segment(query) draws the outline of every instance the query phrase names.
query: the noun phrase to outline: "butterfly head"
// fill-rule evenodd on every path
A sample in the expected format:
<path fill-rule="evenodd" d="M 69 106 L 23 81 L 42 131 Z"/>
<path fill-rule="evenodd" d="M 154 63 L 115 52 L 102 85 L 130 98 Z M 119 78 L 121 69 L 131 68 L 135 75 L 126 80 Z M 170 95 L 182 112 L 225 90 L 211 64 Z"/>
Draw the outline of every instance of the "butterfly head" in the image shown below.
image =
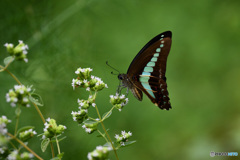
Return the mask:
<path fill-rule="evenodd" d="M 122 81 L 123 80 L 127 79 L 127 75 L 125 74 L 118 74 L 118 79 Z"/>

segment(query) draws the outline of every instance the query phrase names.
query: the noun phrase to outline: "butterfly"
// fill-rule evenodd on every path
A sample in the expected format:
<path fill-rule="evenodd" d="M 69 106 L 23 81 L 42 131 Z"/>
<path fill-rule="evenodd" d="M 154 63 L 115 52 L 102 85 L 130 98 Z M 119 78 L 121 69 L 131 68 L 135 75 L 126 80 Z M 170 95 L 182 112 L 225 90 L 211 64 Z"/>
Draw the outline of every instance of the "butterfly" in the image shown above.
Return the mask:
<path fill-rule="evenodd" d="M 167 31 L 158 35 L 148 42 L 140 51 L 133 60 L 130 65 L 128 69 L 127 74 L 118 74 L 118 78 L 121 82 L 118 91 L 123 88 L 128 88 L 139 101 L 142 101 L 143 97 L 143 91 L 153 103 L 161 109 L 169 110 L 171 108 L 170 99 L 168 93 L 165 72 L 166 74 L 166 64 L 168 55 L 170 51 L 172 39 L 171 41 L 172 34 L 171 31 Z"/>

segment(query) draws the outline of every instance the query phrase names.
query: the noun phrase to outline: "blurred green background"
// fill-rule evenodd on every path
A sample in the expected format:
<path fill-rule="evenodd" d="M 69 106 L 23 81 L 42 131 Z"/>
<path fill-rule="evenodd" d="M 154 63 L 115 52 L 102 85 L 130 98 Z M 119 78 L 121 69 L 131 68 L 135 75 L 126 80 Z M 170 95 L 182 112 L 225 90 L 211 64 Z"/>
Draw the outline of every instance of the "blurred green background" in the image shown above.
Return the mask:
<path fill-rule="evenodd" d="M 3 44 L 9 42 L 16 44 L 19 39 L 27 43 L 30 48 L 28 56 L 29 60 L 28 64 L 21 62 L 14 62 L 9 68 L 20 80 L 24 85 L 33 85 L 37 93 L 41 95 L 45 105 L 41 109 L 45 117 L 51 117 L 56 119 L 58 123 L 66 125 L 68 129 L 65 134 L 68 138 L 61 142 L 61 149 L 65 154 L 63 159 L 87 159 L 87 153 L 94 150 L 96 146 L 104 144 L 104 139 L 96 138 L 97 134 L 87 135 L 82 128 L 72 121 L 71 112 L 77 110 L 77 98 L 87 98 L 87 92 L 83 89 L 72 90 L 71 81 L 75 76 L 74 71 L 79 67 L 93 67 L 93 75 L 100 76 L 110 87 L 100 92 L 96 102 L 100 108 L 101 113 L 106 112 L 111 106 L 109 102 L 109 95 L 115 93 L 119 81 L 116 76 L 109 74 L 113 70 L 104 64 L 108 60 L 110 64 L 122 72 L 126 72 L 130 63 L 138 52 L 152 37 L 169 29 L 173 32 L 172 45 L 167 64 L 167 78 L 169 94 L 173 109 L 169 111 L 161 110 L 150 102 L 146 95 L 141 103 L 135 99 L 132 94 L 129 94 L 130 103 L 120 112 L 115 110 L 112 117 L 106 121 L 106 127 L 110 129 L 109 133 L 112 137 L 121 130 L 132 131 L 133 135 L 132 140 L 137 140 L 136 144 L 118 151 L 120 160 L 161 160 L 190 159 L 199 160 L 234 159 L 234 157 L 210 157 L 210 151 L 221 152 L 228 152 L 232 151 L 240 153 L 240 62 L 240 1 L 236 0 L 225 1 L 221 0 L 184 1 L 174 0 L 169 1 L 163 0 L 99 0 L 37 1 L 32 0 L 28 1 L 0 1 L 0 57 L 1 61 L 8 55 Z M 5 100 L 5 94 L 17 83 L 5 72 L 1 72 L 0 77 L 0 113 L 13 120 L 10 131 L 13 131 L 15 119 L 14 110 Z M 38 133 L 42 133 L 43 125 L 35 109 L 31 108 L 22 108 L 22 116 L 20 120 L 20 126 L 27 125 L 35 125 Z M 50 149 L 45 153 L 40 152 L 40 136 L 30 141 L 29 146 L 40 155 L 46 159 L 50 158 Z M 116 159 L 111 152 L 110 159 Z"/>

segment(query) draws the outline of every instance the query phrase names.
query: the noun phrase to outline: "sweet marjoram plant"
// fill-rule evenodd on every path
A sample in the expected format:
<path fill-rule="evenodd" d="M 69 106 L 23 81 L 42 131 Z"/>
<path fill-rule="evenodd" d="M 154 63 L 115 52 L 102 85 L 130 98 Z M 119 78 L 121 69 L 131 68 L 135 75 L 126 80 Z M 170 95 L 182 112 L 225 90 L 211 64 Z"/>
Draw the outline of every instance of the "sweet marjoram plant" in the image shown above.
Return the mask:
<path fill-rule="evenodd" d="M 32 138 L 38 136 L 40 137 L 39 145 L 41 146 L 42 154 L 46 151 L 51 151 L 52 155 L 49 159 L 54 160 L 61 160 L 64 155 L 60 148 L 60 141 L 66 139 L 67 135 L 63 137 L 64 131 L 68 128 L 64 125 L 58 124 L 54 118 L 49 118 L 45 119 L 38 106 L 43 106 L 43 101 L 40 95 L 36 94 L 32 86 L 26 86 L 20 82 L 20 81 L 12 72 L 8 70 L 8 66 L 16 60 L 25 62 L 27 64 L 28 60 L 27 56 L 29 47 L 23 41 L 19 40 L 19 44 L 16 46 L 10 43 L 5 44 L 6 49 L 10 56 L 6 57 L 4 60 L 4 66 L 0 65 L 0 72 L 6 71 L 16 82 L 10 90 L 6 94 L 6 100 L 10 106 L 15 108 L 16 123 L 15 126 L 14 133 L 10 133 L 8 130 L 8 124 L 12 122 L 4 115 L 0 115 L 0 159 L 17 160 L 29 160 L 36 159 L 43 160 L 40 155 L 36 154 L 32 149 L 28 147 L 28 141 Z M 123 146 L 127 146 L 134 143 L 136 141 L 128 141 L 132 134 L 130 131 L 123 131 L 119 134 L 115 134 L 114 141 L 112 140 L 103 122 L 112 115 L 112 110 L 115 109 L 121 111 L 124 106 L 129 102 L 125 95 L 120 95 L 117 93 L 114 95 L 110 95 L 110 103 L 112 106 L 109 111 L 101 115 L 99 109 L 100 109 L 95 102 L 98 93 L 102 90 L 109 87 L 101 79 L 101 78 L 91 75 L 93 69 L 89 68 L 79 68 L 75 71 L 76 77 L 72 81 L 72 85 L 73 89 L 86 88 L 86 94 L 89 94 L 88 99 L 78 99 L 77 102 L 78 106 L 75 111 L 72 111 L 71 115 L 69 114 L 77 124 L 82 127 L 84 131 L 90 134 L 97 131 L 101 137 L 105 139 L 106 143 L 98 146 L 92 151 L 85 155 L 90 160 L 102 160 L 109 159 L 109 152 L 114 152 L 115 158 L 118 160 L 117 150 Z M 29 126 L 27 123 L 26 126 L 18 126 L 19 119 L 25 114 L 21 110 L 22 107 L 35 107 L 39 116 L 43 123 L 43 133 L 38 133 L 34 130 L 34 126 Z M 88 112 L 90 107 L 94 107 L 98 117 L 91 117 L 91 113 Z M 56 144 L 58 153 L 55 155 L 53 147 Z"/>

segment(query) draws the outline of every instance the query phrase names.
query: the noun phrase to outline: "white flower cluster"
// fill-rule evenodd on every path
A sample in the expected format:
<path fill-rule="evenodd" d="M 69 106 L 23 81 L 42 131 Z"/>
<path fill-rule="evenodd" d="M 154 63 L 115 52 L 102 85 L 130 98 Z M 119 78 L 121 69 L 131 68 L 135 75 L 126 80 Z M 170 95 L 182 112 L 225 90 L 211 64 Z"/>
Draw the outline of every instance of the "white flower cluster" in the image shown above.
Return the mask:
<path fill-rule="evenodd" d="M 25 134 L 32 133 L 35 135 L 38 133 L 32 129 L 28 129 L 30 130 L 25 130 L 24 132 Z"/>
<path fill-rule="evenodd" d="M 2 115 L 4 116 L 0 117 L 0 134 L 4 135 L 8 132 L 7 127 L 6 129 L 7 124 L 11 122 L 11 120 L 8 120 L 6 116 Z"/>
<path fill-rule="evenodd" d="M 109 151 L 113 150 L 112 149 L 111 147 L 97 146 L 95 150 L 91 152 L 89 152 L 87 158 L 88 156 L 88 160 L 96 160 L 94 159 L 104 160 L 108 157 Z"/>
<path fill-rule="evenodd" d="M 51 138 L 58 135 L 62 134 L 64 131 L 65 129 L 66 131 L 67 127 L 63 125 L 57 125 L 56 121 L 53 119 L 47 118 L 46 121 L 48 121 L 44 123 L 44 127 L 45 126 L 43 130 L 44 132 L 43 137 L 42 135 L 42 139 L 49 138 Z"/>
<path fill-rule="evenodd" d="M 72 79 L 72 83 L 71 84 L 74 90 L 76 86 L 77 87 L 81 87 L 86 88 L 87 91 L 91 91 L 89 90 L 95 91 L 99 91 L 103 89 L 104 88 L 108 88 L 107 84 L 104 83 L 101 79 L 101 78 L 91 75 L 92 69 L 90 68 L 79 68 L 74 72 L 79 76 L 75 79 Z"/>
<path fill-rule="evenodd" d="M 31 90 L 31 87 L 26 87 L 23 85 L 16 85 L 15 84 L 14 89 L 10 89 L 8 93 L 6 95 L 6 101 L 11 103 L 11 106 L 14 107 L 17 105 L 15 104 L 20 104 L 27 107 L 30 107 L 29 95 Z"/>
<path fill-rule="evenodd" d="M 121 131 L 121 135 L 116 134 L 115 137 L 117 142 L 121 144 L 123 147 L 125 144 L 126 143 L 123 143 L 128 141 L 128 140 L 132 135 L 133 134 L 129 131 L 130 132 Z"/>
<path fill-rule="evenodd" d="M 77 73 L 77 75 L 81 73 L 85 73 L 86 71 L 91 72 L 93 70 L 90 68 L 83 68 L 79 67 L 75 72 L 76 75 Z"/>
<path fill-rule="evenodd" d="M 71 113 L 73 117 L 74 122 L 75 121 L 79 121 L 79 118 L 84 120 L 85 116 L 86 114 L 87 116 L 88 110 L 86 109 L 82 109 L 78 111 L 72 111 Z"/>
<path fill-rule="evenodd" d="M 8 155 L 7 160 L 17 160 L 18 155 L 18 151 L 16 150 L 13 151 Z"/>
<path fill-rule="evenodd" d="M 91 128 L 87 128 L 86 125 L 82 125 L 82 128 L 86 130 L 85 131 L 88 133 L 91 133 L 92 131 L 92 129 Z"/>
<path fill-rule="evenodd" d="M 16 59 L 19 60 L 23 60 L 27 63 L 28 61 L 27 56 L 26 56 L 28 52 L 27 50 L 29 49 L 28 45 L 24 44 L 25 43 L 21 40 L 17 41 L 20 43 L 14 48 L 14 45 L 11 43 L 6 43 L 3 45 L 7 48 L 7 52 L 8 51 L 10 55 L 15 56 Z"/>
<path fill-rule="evenodd" d="M 120 112 L 121 110 L 128 102 L 129 101 L 128 98 L 124 97 L 126 96 L 122 94 L 123 95 L 119 95 L 117 92 L 116 95 L 110 95 L 110 103 L 116 107 Z"/>

